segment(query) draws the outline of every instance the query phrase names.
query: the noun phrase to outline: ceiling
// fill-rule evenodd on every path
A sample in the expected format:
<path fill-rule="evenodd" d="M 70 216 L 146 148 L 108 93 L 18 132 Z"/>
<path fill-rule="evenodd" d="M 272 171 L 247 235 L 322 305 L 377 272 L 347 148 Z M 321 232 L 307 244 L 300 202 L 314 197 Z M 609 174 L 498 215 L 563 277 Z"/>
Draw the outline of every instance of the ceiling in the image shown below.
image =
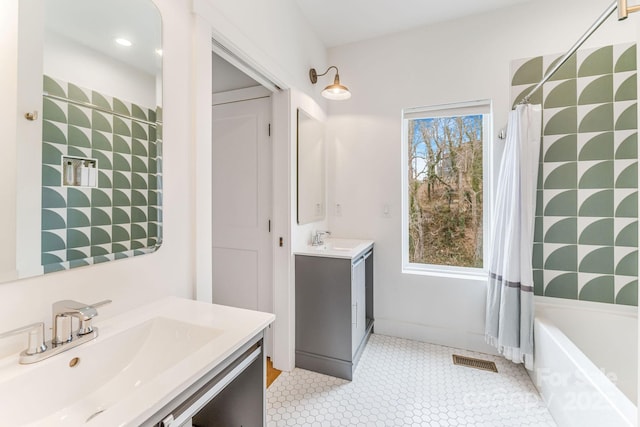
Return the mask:
<path fill-rule="evenodd" d="M 160 13 L 151 0 L 111 0 L 107 1 L 95 0 L 51 0 L 45 2 L 45 30 L 60 34 L 71 40 L 151 74 L 155 75 L 161 67 L 161 59 L 155 50 L 161 48 L 162 23 Z M 119 46 L 113 41 L 118 37 L 126 38 L 134 44 L 130 47 Z"/>
<path fill-rule="evenodd" d="M 303 14 L 327 48 L 377 37 L 431 24 L 480 13 L 531 1 L 533 0 L 372 0 L 295 0 Z"/>

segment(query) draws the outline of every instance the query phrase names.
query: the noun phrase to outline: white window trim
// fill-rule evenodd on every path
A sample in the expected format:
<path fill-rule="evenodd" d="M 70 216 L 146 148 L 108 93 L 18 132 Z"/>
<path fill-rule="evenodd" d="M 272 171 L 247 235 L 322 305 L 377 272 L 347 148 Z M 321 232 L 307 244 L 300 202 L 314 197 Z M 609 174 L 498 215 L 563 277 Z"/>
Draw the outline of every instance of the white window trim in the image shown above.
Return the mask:
<path fill-rule="evenodd" d="M 401 183 L 402 205 L 402 274 L 410 274 L 459 278 L 477 280 L 485 280 L 488 270 L 488 261 L 487 257 L 491 224 L 491 211 L 493 204 L 493 174 L 494 166 L 491 146 L 493 142 L 493 111 L 491 99 L 473 101 L 403 109 L 401 113 L 402 127 L 401 146 L 402 176 Z M 409 116 L 416 117 L 422 113 L 425 117 L 440 117 L 462 112 L 466 114 L 476 114 L 481 107 L 488 108 L 488 113 L 483 113 L 483 235 L 483 268 L 464 267 L 415 263 L 409 262 L 408 213 L 408 146 L 407 141 Z"/>

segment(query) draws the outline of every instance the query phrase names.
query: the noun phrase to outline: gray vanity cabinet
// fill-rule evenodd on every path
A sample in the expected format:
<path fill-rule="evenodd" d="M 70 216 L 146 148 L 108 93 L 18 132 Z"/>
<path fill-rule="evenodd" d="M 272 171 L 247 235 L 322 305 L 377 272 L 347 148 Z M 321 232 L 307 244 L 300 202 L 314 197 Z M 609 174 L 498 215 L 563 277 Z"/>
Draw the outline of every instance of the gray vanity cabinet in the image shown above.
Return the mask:
<path fill-rule="evenodd" d="M 179 395 L 145 422 L 141 427 L 183 427 L 187 426 L 202 427 L 224 426 L 226 427 L 265 426 L 265 355 L 263 351 L 263 331 Z"/>
<path fill-rule="evenodd" d="M 302 368 L 346 379 L 351 380 L 358 360 L 373 329 L 373 249 L 369 248 L 353 258 L 337 258 L 322 256 L 296 255 L 295 261 L 296 305 L 296 366 Z"/>

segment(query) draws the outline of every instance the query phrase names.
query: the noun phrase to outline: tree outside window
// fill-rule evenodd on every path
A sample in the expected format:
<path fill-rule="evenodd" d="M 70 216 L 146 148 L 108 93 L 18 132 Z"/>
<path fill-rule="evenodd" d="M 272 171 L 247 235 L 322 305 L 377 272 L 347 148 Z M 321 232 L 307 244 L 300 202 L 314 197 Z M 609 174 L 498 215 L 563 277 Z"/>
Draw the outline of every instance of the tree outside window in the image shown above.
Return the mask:
<path fill-rule="evenodd" d="M 483 148 L 484 122 L 482 114 L 469 114 L 438 117 L 422 117 L 406 119 L 407 169 L 407 193 L 408 259 L 409 263 L 479 268 L 483 268 Z"/>

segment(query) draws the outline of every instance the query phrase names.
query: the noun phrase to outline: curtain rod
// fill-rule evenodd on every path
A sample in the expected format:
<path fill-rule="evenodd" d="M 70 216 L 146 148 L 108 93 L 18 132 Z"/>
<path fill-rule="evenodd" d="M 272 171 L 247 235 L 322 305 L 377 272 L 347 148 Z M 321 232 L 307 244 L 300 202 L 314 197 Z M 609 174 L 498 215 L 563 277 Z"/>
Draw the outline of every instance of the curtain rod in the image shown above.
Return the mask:
<path fill-rule="evenodd" d="M 540 82 L 527 93 L 517 104 L 526 104 L 530 102 L 531 96 L 539 90 L 559 69 L 578 49 L 601 25 L 618 7 L 618 2 L 622 6 L 619 10 L 619 20 L 626 19 L 628 12 L 635 12 L 635 7 L 628 8 L 626 5 L 626 0 L 616 0 L 611 4 L 591 26 L 578 40 L 556 63 L 543 77 Z"/>

